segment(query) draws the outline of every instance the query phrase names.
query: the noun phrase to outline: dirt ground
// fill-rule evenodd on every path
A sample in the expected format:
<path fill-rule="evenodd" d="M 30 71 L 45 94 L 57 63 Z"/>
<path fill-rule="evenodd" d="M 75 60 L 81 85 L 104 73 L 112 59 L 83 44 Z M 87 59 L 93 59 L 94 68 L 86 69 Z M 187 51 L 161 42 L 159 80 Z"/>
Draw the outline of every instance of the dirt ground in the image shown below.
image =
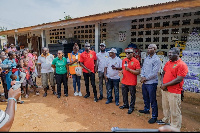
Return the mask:
<path fill-rule="evenodd" d="M 91 86 L 90 88 L 91 96 L 87 99 L 78 96 L 74 96 L 73 93 L 72 79 L 70 77 L 68 82 L 69 90 L 69 96 L 65 98 L 63 94 L 64 92 L 62 88 L 62 95 L 60 99 L 53 95 L 51 90 L 48 90 L 48 95 L 44 99 L 43 95 L 44 91 L 41 88 L 39 96 L 35 96 L 32 92 L 28 99 L 22 98 L 25 102 L 24 104 L 18 104 L 13 125 L 10 131 L 73 131 L 77 132 L 98 131 L 107 132 L 111 131 L 112 126 L 113 127 L 137 129 L 156 129 L 162 125 L 155 124 L 148 124 L 148 120 L 151 118 L 151 114 L 141 114 L 137 111 L 144 107 L 142 96 L 141 86 L 140 82 L 137 87 L 136 99 L 135 110 L 132 114 L 127 114 L 127 109 L 121 110 L 114 102 L 109 104 L 105 104 L 106 100 L 106 90 L 104 85 L 104 99 L 99 101 L 95 104 Z M 181 131 L 200 131 L 200 93 L 185 92 L 185 98 L 181 105 L 182 107 L 182 126 Z M 158 106 L 159 110 L 159 114 L 158 119 L 161 119 L 163 116 L 161 102 L 161 95 L 160 90 L 158 87 L 157 96 Z M 85 93 L 85 89 L 83 77 L 82 76 L 81 83 L 81 91 L 84 97 Z M 7 103 L 5 102 L 0 102 L 0 109 L 5 110 Z M 120 106 L 123 105 L 122 98 L 121 87 L 120 90 Z M 41 79 L 37 79 L 37 84 L 41 87 Z M 96 74 L 96 85 L 98 91 L 98 79 Z M 0 92 L 3 92 L 2 86 Z M 130 101 L 130 93 L 129 95 L 129 103 Z M 99 97 L 99 90 L 98 95 Z"/>

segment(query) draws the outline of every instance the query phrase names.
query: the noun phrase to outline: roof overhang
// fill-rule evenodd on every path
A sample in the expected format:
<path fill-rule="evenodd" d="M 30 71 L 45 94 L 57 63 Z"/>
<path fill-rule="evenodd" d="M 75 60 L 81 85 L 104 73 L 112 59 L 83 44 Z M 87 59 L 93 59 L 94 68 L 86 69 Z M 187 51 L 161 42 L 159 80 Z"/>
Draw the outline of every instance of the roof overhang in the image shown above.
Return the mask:
<path fill-rule="evenodd" d="M 155 15 L 159 13 L 160 14 L 166 12 L 171 12 L 176 10 L 177 11 L 181 11 L 194 8 L 200 8 L 200 0 L 180 0 L 178 1 L 174 1 L 165 3 L 161 3 L 153 5 L 138 7 L 129 8 L 125 9 L 114 10 L 112 11 L 99 14 L 96 14 L 88 16 L 66 20 L 65 20 L 54 22 L 49 23 L 41 24 L 34 26 L 27 27 L 16 29 L 4 31 L 0 32 L 0 35 L 9 35 L 11 34 L 27 32 L 44 30 L 49 29 L 61 27 L 72 27 L 76 25 L 81 25 L 81 24 L 93 22 L 93 23 L 104 22 L 109 22 L 110 20 L 114 21 L 118 21 L 122 20 L 129 19 L 132 17 L 139 17 L 147 15 Z"/>

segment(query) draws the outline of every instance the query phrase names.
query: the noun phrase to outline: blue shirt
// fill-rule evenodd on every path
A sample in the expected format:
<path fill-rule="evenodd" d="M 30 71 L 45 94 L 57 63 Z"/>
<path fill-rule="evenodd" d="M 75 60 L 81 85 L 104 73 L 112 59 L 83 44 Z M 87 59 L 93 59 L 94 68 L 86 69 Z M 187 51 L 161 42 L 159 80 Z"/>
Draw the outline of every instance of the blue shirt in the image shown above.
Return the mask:
<path fill-rule="evenodd" d="M 143 84 L 149 84 L 158 83 L 158 73 L 161 66 L 161 61 L 159 57 L 158 57 L 155 53 L 152 57 L 148 56 L 145 58 L 141 72 L 141 77 L 145 77 L 147 81 Z"/>
<path fill-rule="evenodd" d="M 15 59 L 12 59 L 12 61 L 8 59 L 6 59 L 2 63 L 6 65 L 11 65 L 11 68 L 16 68 L 17 65 L 15 61 Z M 13 61 L 13 62 L 12 61 Z"/>

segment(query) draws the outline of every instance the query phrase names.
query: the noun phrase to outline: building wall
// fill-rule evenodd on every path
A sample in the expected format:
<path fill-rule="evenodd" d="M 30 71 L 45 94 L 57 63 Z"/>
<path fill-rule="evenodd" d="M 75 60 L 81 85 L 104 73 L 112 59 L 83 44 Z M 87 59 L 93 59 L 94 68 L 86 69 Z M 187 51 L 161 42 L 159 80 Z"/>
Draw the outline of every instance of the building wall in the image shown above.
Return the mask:
<path fill-rule="evenodd" d="M 107 25 L 106 30 L 107 28 L 107 33 L 106 42 L 105 42 L 108 48 L 109 47 L 118 47 L 124 49 L 127 47 L 131 40 L 131 31 L 130 33 L 131 25 L 131 21 L 121 21 L 119 22 L 115 22 L 107 23 Z M 120 42 L 119 37 L 120 32 L 123 33 L 125 33 L 125 38 L 124 38 L 122 42 L 121 40 Z"/>

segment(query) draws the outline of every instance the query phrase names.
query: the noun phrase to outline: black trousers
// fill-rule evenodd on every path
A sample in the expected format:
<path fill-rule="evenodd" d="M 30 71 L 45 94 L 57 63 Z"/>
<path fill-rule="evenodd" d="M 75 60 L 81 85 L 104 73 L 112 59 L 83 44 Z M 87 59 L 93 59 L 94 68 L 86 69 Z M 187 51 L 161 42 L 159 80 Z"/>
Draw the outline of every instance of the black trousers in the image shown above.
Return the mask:
<path fill-rule="evenodd" d="M 136 86 L 134 86 L 122 84 L 122 88 L 123 102 L 125 106 L 128 106 L 130 107 L 128 108 L 133 109 L 134 109 L 136 97 Z M 129 106 L 128 97 L 128 93 L 130 90 L 131 97 L 130 106 Z"/>
<path fill-rule="evenodd" d="M 59 74 L 55 73 L 57 74 L 54 76 L 56 76 L 57 90 L 57 94 L 61 96 L 61 83 L 63 83 L 64 87 L 64 94 L 68 94 L 68 82 L 67 73 L 63 74 Z"/>
<path fill-rule="evenodd" d="M 90 95 L 89 86 L 89 79 L 90 77 L 91 84 L 93 88 L 94 97 L 97 97 L 97 92 L 95 82 L 95 74 L 93 73 L 89 73 L 91 74 L 83 72 L 84 80 L 85 80 L 86 92 L 89 96 Z"/>

